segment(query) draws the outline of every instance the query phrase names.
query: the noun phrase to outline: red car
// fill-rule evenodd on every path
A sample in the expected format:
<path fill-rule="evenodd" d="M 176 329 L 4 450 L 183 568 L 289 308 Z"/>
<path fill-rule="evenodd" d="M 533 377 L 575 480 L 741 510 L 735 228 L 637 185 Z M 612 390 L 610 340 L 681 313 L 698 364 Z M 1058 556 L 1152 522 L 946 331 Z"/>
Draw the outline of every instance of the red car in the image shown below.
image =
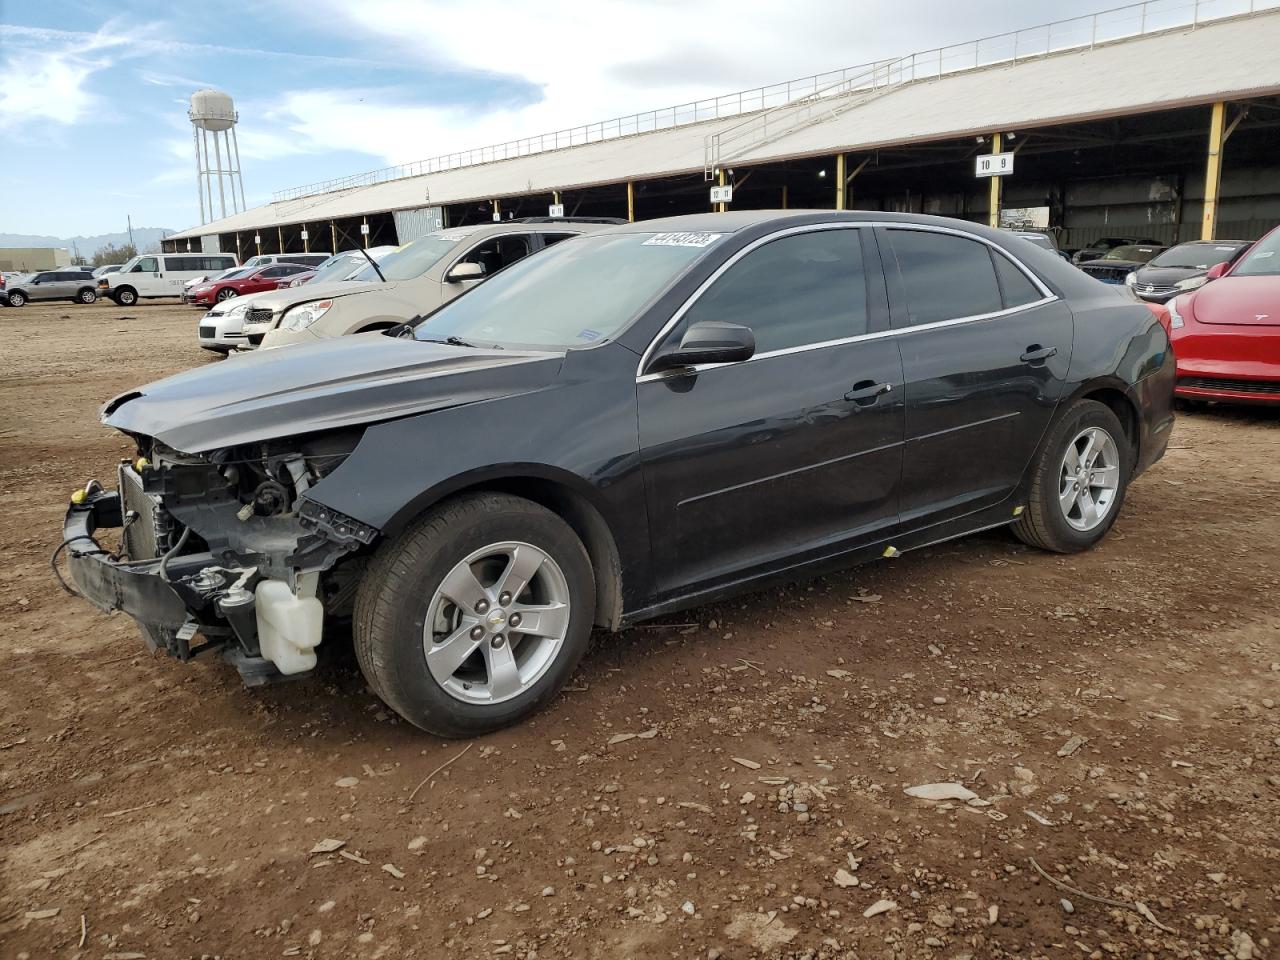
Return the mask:
<path fill-rule="evenodd" d="M 1233 264 L 1221 264 L 1209 270 L 1207 284 L 1170 302 L 1168 327 L 1177 363 L 1176 396 L 1186 399 L 1255 404 L 1280 404 L 1280 226 L 1258 241 Z"/>
<path fill-rule="evenodd" d="M 278 289 L 282 280 L 286 283 L 292 276 L 309 270 L 309 266 L 298 264 L 271 264 L 265 266 L 246 268 L 194 287 L 189 293 L 190 302 L 202 305 L 209 305 L 242 295 Z"/>

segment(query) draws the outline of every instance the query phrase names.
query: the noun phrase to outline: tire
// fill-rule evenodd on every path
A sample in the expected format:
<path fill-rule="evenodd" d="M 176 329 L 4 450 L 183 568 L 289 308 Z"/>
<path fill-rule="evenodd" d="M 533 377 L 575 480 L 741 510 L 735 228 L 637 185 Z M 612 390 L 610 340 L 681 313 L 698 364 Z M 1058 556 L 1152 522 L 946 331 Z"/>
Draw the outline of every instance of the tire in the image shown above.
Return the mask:
<path fill-rule="evenodd" d="M 83 288 L 78 293 L 76 299 L 81 303 L 87 305 L 95 303 L 97 299 L 97 295 L 95 290 L 91 288 Z"/>
<path fill-rule="evenodd" d="M 1037 453 L 1030 470 L 1026 509 L 1013 526 L 1013 533 L 1025 543 L 1051 552 L 1074 553 L 1091 548 L 1107 534 L 1121 510 L 1132 466 L 1133 452 L 1120 420 L 1105 404 L 1090 400 L 1074 402 L 1053 425 Z M 1081 452 L 1093 457 L 1094 470 L 1083 468 L 1076 476 L 1089 478 L 1083 486 L 1070 474 L 1068 456 L 1074 448 L 1078 462 Z M 1090 515 L 1078 491 L 1083 488 L 1097 515 Z"/>
<path fill-rule="evenodd" d="M 11 291 L 8 295 L 8 301 L 10 306 L 15 307 L 21 307 L 26 304 L 27 300 L 26 296 L 20 291 Z"/>
<path fill-rule="evenodd" d="M 216 302 L 222 302 L 237 296 L 237 291 L 231 288 L 223 288 L 217 292 L 215 298 Z"/>
<path fill-rule="evenodd" d="M 588 647 L 595 609 L 595 578 L 587 552 L 569 525 L 539 504 L 503 493 L 468 494 L 437 506 L 379 549 L 361 581 L 353 619 L 355 655 L 373 691 L 410 723 L 441 737 L 471 737 L 491 732 L 525 717 L 548 703 L 568 679 Z M 513 598 L 501 593 L 501 579 L 514 569 L 518 557 L 524 570 L 536 570 Z M 528 630 L 531 621 L 546 627 L 541 631 Z M 448 594 L 465 598 L 456 603 Z"/>
<path fill-rule="evenodd" d="M 138 298 L 135 290 L 130 287 L 123 287 L 116 290 L 112 296 L 117 305 L 122 306 L 131 306 L 136 304 Z"/>

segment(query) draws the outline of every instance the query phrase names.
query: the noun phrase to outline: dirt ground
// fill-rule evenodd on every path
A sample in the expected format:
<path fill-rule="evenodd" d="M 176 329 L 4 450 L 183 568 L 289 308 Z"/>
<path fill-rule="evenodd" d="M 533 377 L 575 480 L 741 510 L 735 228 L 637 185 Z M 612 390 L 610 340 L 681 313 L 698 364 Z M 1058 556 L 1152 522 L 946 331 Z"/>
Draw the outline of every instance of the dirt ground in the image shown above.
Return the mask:
<path fill-rule="evenodd" d="M 128 618 L 104 616 L 60 591 L 48 567 L 68 493 L 93 476 L 109 480 L 128 443 L 96 421 L 99 404 L 121 390 L 214 359 L 195 346 L 196 310 L 153 302 L 126 309 L 108 303 L 0 309 L 0 532 L 0 958 L 745 957 L 1280 957 L 1280 522 L 1280 415 L 1218 408 L 1182 415 L 1166 459 L 1135 484 L 1112 536 L 1094 552 L 1069 558 L 1038 553 L 997 532 L 603 637 L 563 696 L 529 723 L 473 743 L 436 741 L 399 721 L 368 692 L 349 652 L 339 651 L 312 679 L 251 692 L 217 659 L 185 665 L 149 655 Z M 915 800 L 903 788 L 936 782 L 965 784 L 977 802 Z"/>

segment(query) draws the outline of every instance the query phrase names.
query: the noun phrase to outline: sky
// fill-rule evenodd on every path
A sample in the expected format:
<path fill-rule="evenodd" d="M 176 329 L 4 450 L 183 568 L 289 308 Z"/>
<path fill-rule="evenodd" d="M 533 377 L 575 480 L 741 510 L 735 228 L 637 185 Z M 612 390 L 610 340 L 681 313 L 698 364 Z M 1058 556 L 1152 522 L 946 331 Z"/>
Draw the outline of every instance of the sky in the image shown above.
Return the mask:
<path fill-rule="evenodd" d="M 269 201 L 273 191 L 919 51 L 1051 21 L 1063 14 L 1059 0 L 967 0 L 859 0 L 858 4 L 813 0 L 525 0 L 281 0 L 186 2 L 0 0 L 0 232 L 73 236 L 123 230 L 128 214 L 136 225 L 181 229 L 199 223 L 193 142 L 186 101 L 196 89 L 213 85 L 235 98 L 245 191 L 250 207 Z"/>

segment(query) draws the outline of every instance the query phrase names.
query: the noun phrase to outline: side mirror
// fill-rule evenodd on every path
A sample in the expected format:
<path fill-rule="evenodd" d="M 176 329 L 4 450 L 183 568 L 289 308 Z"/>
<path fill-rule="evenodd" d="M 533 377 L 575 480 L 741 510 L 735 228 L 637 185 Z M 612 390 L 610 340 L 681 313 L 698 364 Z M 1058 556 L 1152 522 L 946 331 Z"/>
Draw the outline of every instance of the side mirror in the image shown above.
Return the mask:
<path fill-rule="evenodd" d="M 1230 267 L 1231 263 L 1223 262 L 1215 265 L 1209 269 L 1206 275 L 1206 281 L 1216 280 L 1224 275 Z"/>
<path fill-rule="evenodd" d="M 747 326 L 719 321 L 705 321 L 692 325 L 686 332 L 677 348 L 669 350 L 657 356 L 650 364 L 648 372 L 658 372 L 675 368 L 706 364 L 741 362 L 749 359 L 754 355 L 756 346 L 753 332 Z"/>
<path fill-rule="evenodd" d="M 448 273 L 445 278 L 446 282 L 453 283 L 465 281 L 482 279 L 485 274 L 485 267 L 480 263 L 468 261 L 464 261 L 455 265 Z"/>

